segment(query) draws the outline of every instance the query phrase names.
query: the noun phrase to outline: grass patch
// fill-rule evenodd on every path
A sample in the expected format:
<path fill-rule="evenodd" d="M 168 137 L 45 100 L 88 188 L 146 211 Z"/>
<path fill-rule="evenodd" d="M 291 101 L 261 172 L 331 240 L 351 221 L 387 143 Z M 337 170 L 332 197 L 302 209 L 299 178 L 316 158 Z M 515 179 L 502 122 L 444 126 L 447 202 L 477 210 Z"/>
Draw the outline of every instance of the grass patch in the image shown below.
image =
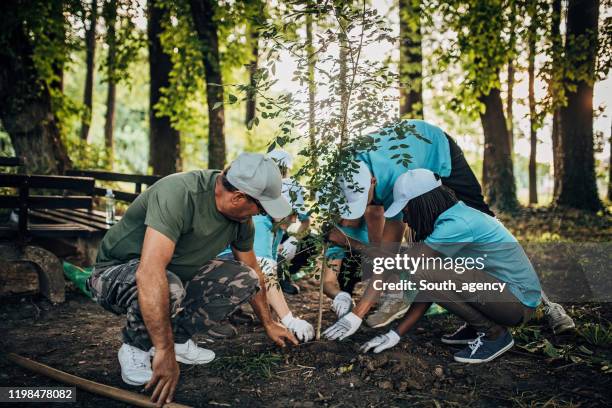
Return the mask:
<path fill-rule="evenodd" d="M 214 360 L 209 366 L 213 370 L 226 374 L 231 371 L 238 371 L 245 375 L 272 378 L 272 369 L 279 366 L 279 364 L 282 360 L 282 355 L 269 352 L 253 354 L 246 354 L 243 349 L 242 354 L 220 357 Z"/>

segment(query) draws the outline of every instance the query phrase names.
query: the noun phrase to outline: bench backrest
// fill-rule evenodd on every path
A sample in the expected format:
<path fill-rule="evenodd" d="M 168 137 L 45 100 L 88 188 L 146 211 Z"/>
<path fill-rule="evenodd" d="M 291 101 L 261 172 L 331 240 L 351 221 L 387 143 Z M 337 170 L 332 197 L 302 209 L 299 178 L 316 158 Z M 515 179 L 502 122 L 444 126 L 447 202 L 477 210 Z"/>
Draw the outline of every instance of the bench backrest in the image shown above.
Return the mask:
<path fill-rule="evenodd" d="M 133 202 L 142 191 L 142 185 L 150 186 L 163 177 L 156 175 L 145 175 L 118 173 L 94 170 L 70 170 L 66 172 L 67 175 L 85 177 L 90 177 L 100 181 L 122 182 L 135 183 L 134 193 L 117 190 L 113 190 L 113 192 L 115 199 L 128 202 Z M 106 188 L 96 187 L 94 189 L 94 195 L 99 196 L 104 196 L 106 193 Z"/>
<path fill-rule="evenodd" d="M 0 159 L 0 167 L 18 167 L 22 165 L 22 161 L 17 157 L 11 157 L 1 156 Z"/>
<path fill-rule="evenodd" d="M 18 188 L 18 195 L 0 195 L 0 208 L 19 208 L 19 236 L 26 236 L 28 223 L 28 209 L 92 209 L 95 179 L 86 177 L 50 176 L 0 173 L 0 187 Z M 55 195 L 51 194 L 30 194 L 30 189 L 61 190 L 60 194 Z M 65 191 L 83 193 L 79 195 L 66 195 Z"/>

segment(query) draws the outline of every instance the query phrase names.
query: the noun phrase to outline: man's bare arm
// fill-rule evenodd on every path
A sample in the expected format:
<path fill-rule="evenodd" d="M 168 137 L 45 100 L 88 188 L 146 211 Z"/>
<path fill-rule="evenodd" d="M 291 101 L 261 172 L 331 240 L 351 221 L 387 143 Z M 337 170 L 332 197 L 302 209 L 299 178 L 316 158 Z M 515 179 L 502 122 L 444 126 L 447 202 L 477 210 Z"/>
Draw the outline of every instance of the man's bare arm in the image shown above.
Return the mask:
<path fill-rule="evenodd" d="M 381 242 L 383 238 L 383 233 L 385 226 L 384 207 L 376 205 L 369 205 L 366 209 L 364 216 L 367 225 L 368 231 L 368 236 L 370 243 L 377 244 Z"/>
<path fill-rule="evenodd" d="M 175 247 L 175 243 L 160 232 L 148 227 L 146 231 L 141 256 L 141 260 L 136 275 L 138 290 L 138 301 L 144 321 L 152 341 L 156 348 L 168 348 L 173 345 L 173 339 L 169 308 L 169 286 L 166 273 L 166 268 L 172 257 Z"/>
<path fill-rule="evenodd" d="M 363 318 L 376 303 L 381 293 L 380 291 L 375 289 L 374 286 L 375 280 L 379 280 L 382 282 L 388 282 L 392 279 L 396 279 L 399 271 L 395 271 L 386 271 L 379 275 L 374 275 L 370 280 L 364 294 L 353 311 L 356 315 Z M 438 257 L 440 254 L 424 244 L 420 244 L 409 249 L 406 255 L 409 257 Z M 366 256 L 388 256 L 392 257 L 396 255 L 373 247 L 373 249 L 365 252 L 369 252 Z"/>
<path fill-rule="evenodd" d="M 249 302 L 260 320 L 269 337 L 278 345 L 284 347 L 285 345 L 285 339 L 296 345 L 298 344 L 297 339 L 283 326 L 273 321 L 268 304 L 265 278 L 257 261 L 255 254 L 253 250 L 242 252 L 231 248 L 236 260 L 241 261 L 256 271 L 259 279 L 261 289 Z"/>
<path fill-rule="evenodd" d="M 169 307 L 169 286 L 166 273 L 166 268 L 172 257 L 175 247 L 174 242 L 160 232 L 148 227 L 145 233 L 140 263 L 136 273 L 136 279 L 138 290 L 138 300 L 144 322 L 149 335 L 156 350 L 152 365 L 153 375 L 146 387 L 147 391 L 153 389 L 151 400 L 160 406 L 173 400 L 176 387 L 180 373 L 175 357 L 174 344 Z"/>

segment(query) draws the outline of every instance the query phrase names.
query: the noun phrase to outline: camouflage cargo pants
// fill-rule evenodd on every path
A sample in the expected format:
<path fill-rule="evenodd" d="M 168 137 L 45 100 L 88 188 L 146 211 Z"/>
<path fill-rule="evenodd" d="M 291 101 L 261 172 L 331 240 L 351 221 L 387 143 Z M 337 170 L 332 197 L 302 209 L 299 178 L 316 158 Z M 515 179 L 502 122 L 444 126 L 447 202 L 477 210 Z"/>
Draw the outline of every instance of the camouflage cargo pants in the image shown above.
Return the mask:
<path fill-rule="evenodd" d="M 258 277 L 254 270 L 242 263 L 237 261 L 214 259 L 205 264 L 194 278 L 184 285 L 178 276 L 168 271 L 171 322 L 176 343 L 183 343 L 190 339 L 194 334 L 207 332 L 216 326 L 243 303 L 249 300 L 260 288 Z M 153 346 L 145 326 L 138 303 L 138 292 L 135 275 L 140 261 L 136 259 L 124 264 L 100 268 L 95 268 L 87 283 L 95 301 L 108 310 L 118 315 L 126 314 L 127 322 L 122 331 L 123 342 L 147 351 Z"/>

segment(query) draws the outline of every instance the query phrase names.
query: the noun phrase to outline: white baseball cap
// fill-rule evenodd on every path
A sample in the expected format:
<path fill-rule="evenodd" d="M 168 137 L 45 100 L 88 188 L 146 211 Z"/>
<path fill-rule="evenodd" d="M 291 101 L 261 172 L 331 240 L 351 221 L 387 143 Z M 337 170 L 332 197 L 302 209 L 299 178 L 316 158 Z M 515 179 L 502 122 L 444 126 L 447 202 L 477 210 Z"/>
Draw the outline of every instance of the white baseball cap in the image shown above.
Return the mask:
<path fill-rule="evenodd" d="M 341 212 L 341 217 L 350 220 L 360 218 L 365 212 L 368 202 L 368 196 L 371 185 L 372 174 L 367 166 L 364 162 L 358 161 L 358 168 L 356 172 L 352 174 L 352 181 L 348 182 L 343 176 L 340 180 L 340 186 L 345 195 L 346 201 L 345 205 Z"/>
<path fill-rule="evenodd" d="M 280 149 L 275 149 L 268 153 L 267 156 L 275 161 L 279 166 L 283 166 L 290 170 L 293 164 L 293 159 L 292 155 L 288 152 L 284 150 Z"/>
<path fill-rule="evenodd" d="M 229 170 L 226 175 L 228 181 L 239 190 L 259 201 L 267 213 L 273 218 L 281 219 L 287 216 L 291 213 L 291 206 L 281 194 L 282 188 L 282 178 L 277 165 L 273 160 L 259 153 L 242 153 L 232 162 Z"/>
<path fill-rule="evenodd" d="M 394 184 L 393 193 L 393 202 L 389 208 L 385 211 L 384 216 L 389 219 L 399 213 L 408 203 L 412 199 L 422 195 L 442 185 L 441 181 L 434 173 L 427 169 L 419 168 L 420 169 L 409 170 L 398 177 Z"/>

